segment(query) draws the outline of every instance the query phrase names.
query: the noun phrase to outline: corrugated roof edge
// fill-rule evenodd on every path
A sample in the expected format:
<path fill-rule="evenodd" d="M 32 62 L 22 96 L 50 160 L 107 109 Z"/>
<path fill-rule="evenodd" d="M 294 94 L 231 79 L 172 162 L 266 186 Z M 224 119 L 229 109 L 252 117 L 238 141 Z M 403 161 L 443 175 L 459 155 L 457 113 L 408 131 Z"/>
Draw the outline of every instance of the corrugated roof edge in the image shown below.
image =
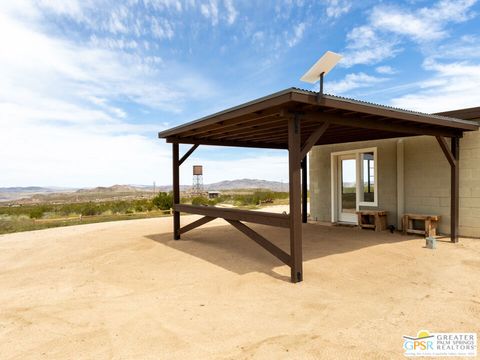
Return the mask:
<path fill-rule="evenodd" d="M 378 108 L 381 108 L 411 114 L 423 116 L 428 116 L 437 119 L 452 121 L 456 121 L 462 123 L 468 124 L 475 123 L 467 120 L 450 117 L 441 115 L 434 113 L 433 114 L 420 112 L 391 106 L 379 104 L 361 100 L 329 94 L 324 94 L 326 97 L 337 100 L 351 102 L 349 103 L 361 104 Z M 313 95 L 317 94 L 316 92 L 299 88 L 294 88 L 295 90 Z"/>
<path fill-rule="evenodd" d="M 255 99 L 221 111 L 211 114 L 189 122 L 165 130 L 158 133 L 158 137 L 161 138 L 163 133 L 170 132 L 174 131 L 183 127 L 191 125 L 213 117 L 221 115 L 235 110 L 255 104 L 275 97 L 290 93 L 295 88 L 289 88 L 265 96 L 260 98 Z"/>
<path fill-rule="evenodd" d="M 166 137 L 165 133 L 170 133 L 182 128 L 223 114 L 267 100 L 276 97 L 293 92 L 311 95 L 317 95 L 317 92 L 294 87 L 292 87 L 255 99 L 250 101 L 203 117 L 165 130 L 158 133 L 158 137 L 161 138 Z M 370 102 L 328 94 L 322 95 L 335 100 L 343 101 L 378 108 L 422 116 L 426 116 L 437 119 L 449 121 L 479 126 L 477 122 L 433 114 L 419 112 Z"/>

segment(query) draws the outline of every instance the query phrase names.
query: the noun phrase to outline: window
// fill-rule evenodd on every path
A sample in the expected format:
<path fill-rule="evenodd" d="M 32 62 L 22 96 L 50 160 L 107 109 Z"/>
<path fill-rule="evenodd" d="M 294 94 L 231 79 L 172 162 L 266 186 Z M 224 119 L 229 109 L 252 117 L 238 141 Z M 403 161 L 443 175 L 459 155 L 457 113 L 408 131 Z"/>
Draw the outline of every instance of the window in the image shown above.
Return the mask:
<path fill-rule="evenodd" d="M 372 152 L 368 152 L 360 153 L 361 164 L 362 188 L 360 192 L 360 202 L 365 203 L 375 203 L 375 181 L 376 183 L 375 174 L 375 154 L 372 150 Z"/>

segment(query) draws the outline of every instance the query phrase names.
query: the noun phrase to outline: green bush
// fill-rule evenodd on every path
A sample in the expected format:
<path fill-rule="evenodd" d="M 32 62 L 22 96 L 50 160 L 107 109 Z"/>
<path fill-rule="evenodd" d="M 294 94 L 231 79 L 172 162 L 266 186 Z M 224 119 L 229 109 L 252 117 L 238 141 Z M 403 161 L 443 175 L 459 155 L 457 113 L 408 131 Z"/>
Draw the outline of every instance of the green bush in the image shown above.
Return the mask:
<path fill-rule="evenodd" d="M 45 212 L 44 208 L 40 206 L 32 208 L 29 212 L 29 217 L 32 219 L 38 219 L 42 218 Z"/>
<path fill-rule="evenodd" d="M 161 210 L 167 210 L 173 207 L 173 195 L 170 193 L 160 192 L 159 194 L 152 199 L 152 202 L 155 207 Z"/>
<path fill-rule="evenodd" d="M 201 196 L 197 196 L 193 198 L 192 199 L 192 205 L 209 205 L 209 200 L 205 197 Z"/>

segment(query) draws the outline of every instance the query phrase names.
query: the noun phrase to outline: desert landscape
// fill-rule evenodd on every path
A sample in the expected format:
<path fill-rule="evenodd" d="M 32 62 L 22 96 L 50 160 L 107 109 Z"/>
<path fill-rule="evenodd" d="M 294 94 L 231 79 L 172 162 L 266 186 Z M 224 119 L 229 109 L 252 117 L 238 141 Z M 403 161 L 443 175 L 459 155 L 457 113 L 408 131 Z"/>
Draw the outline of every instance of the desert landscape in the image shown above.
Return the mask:
<path fill-rule="evenodd" d="M 73 358 L 78 359 L 106 358 L 121 359 L 208 359 L 297 359 L 338 358 L 388 359 L 403 358 L 402 335 L 416 335 L 418 330 L 472 332 L 480 332 L 480 285 L 478 281 L 480 245 L 479 240 L 462 238 L 458 245 L 439 239 L 437 250 L 426 249 L 424 239 L 418 237 L 315 224 L 304 224 L 304 282 L 290 284 L 289 268 L 223 221 L 217 220 L 184 235 L 180 241 L 171 240 L 171 217 L 160 218 L 112 222 L 0 235 L 0 304 L 0 358 L 5 359 Z M 285 249 L 288 243 L 288 230 L 253 225 L 254 229 Z M 182 224 L 194 221 L 197 216 L 182 216 Z"/>

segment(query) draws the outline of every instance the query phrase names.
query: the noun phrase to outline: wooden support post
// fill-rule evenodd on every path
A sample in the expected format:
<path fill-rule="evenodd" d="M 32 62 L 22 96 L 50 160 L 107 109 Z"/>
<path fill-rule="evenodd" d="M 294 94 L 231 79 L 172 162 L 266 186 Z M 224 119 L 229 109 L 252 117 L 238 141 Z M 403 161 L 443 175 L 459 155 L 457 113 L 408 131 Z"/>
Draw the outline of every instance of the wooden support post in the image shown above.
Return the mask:
<path fill-rule="evenodd" d="M 301 199 L 301 159 L 300 155 L 301 149 L 300 122 L 297 115 L 288 119 L 288 142 L 289 164 L 289 186 L 290 228 L 290 245 L 291 267 L 291 281 L 295 283 L 303 280 L 302 238 Z"/>
<path fill-rule="evenodd" d="M 180 203 L 180 189 L 179 168 L 180 164 L 179 163 L 179 143 L 173 143 L 172 146 L 173 168 L 172 167 L 173 173 L 172 171 L 173 177 L 173 197 L 174 209 L 175 209 L 175 205 Z M 180 212 L 175 210 L 174 210 L 173 215 L 173 236 L 174 240 L 180 240 Z"/>
<path fill-rule="evenodd" d="M 303 223 L 307 223 L 308 216 L 307 205 L 308 198 L 307 177 L 308 174 L 307 169 L 307 157 L 305 156 L 302 160 L 301 164 L 302 180 L 302 221 Z"/>
<path fill-rule="evenodd" d="M 451 166 L 451 226 L 450 224 L 451 232 L 451 242 L 457 243 L 459 240 L 459 234 L 458 236 L 459 228 L 459 147 L 460 139 L 457 137 L 451 137 L 451 153 L 455 161 Z"/>

